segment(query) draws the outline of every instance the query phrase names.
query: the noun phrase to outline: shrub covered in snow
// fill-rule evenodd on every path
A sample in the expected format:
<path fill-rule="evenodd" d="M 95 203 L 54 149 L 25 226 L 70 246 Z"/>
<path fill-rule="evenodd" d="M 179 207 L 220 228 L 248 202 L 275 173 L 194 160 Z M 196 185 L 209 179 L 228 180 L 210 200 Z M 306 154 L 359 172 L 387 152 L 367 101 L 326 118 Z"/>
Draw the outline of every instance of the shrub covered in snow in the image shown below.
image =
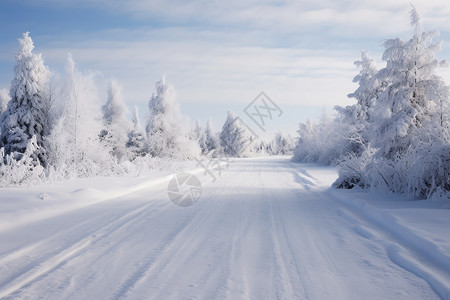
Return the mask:
<path fill-rule="evenodd" d="M 31 184 L 41 182 L 45 177 L 45 170 L 34 158 L 34 153 L 38 150 L 39 146 L 38 147 L 36 136 L 33 136 L 28 142 L 24 152 L 22 153 L 18 152 L 14 152 L 10 154 L 5 154 L 4 148 L 0 148 L 0 187 Z"/>
<path fill-rule="evenodd" d="M 348 132 L 347 127 L 338 120 L 339 119 L 331 120 L 325 113 L 318 123 L 313 123 L 308 120 L 305 124 L 300 124 L 298 132 L 298 139 L 293 152 L 294 153 L 293 160 L 297 161 L 312 162 L 334 165 L 338 163 L 339 159 L 348 153 L 347 149 L 348 143 L 346 136 Z"/>
<path fill-rule="evenodd" d="M 281 132 L 277 132 L 274 138 L 271 142 L 271 150 L 270 154 L 275 155 L 286 155 L 291 154 L 293 153 L 294 145 L 295 145 L 294 140 L 290 135 L 286 134 L 282 134 Z"/>

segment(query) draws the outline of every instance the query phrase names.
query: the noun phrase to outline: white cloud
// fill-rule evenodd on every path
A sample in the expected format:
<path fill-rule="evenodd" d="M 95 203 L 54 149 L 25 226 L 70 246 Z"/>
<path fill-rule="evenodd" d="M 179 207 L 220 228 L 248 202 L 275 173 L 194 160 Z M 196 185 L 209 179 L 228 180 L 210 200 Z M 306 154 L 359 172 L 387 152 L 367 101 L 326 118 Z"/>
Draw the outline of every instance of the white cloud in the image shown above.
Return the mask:
<path fill-rule="evenodd" d="M 182 103 L 248 103 L 262 90 L 279 103 L 302 106 L 330 107 L 337 104 L 344 105 L 352 102 L 345 96 L 356 88 L 351 79 L 358 72 L 352 62 L 359 58 L 359 51 L 364 47 L 378 61 L 381 56 L 383 39 L 399 36 L 408 38 L 411 30 L 409 23 L 409 0 L 395 3 L 386 0 L 346 1 L 317 0 L 305 1 L 292 0 L 280 1 L 221 1 L 103 0 L 64 1 L 46 0 L 55 5 L 82 5 L 104 9 L 117 14 L 130 14 L 140 27 L 119 24 L 113 29 L 96 32 L 81 31 L 46 38 L 49 43 L 40 45 L 38 49 L 52 67 L 63 66 L 67 52 L 71 52 L 80 69 L 92 69 L 102 72 L 105 78 L 115 77 L 123 84 L 125 96 L 131 104 L 145 105 L 154 89 L 154 83 L 163 73 L 174 84 Z M 424 16 L 425 30 L 438 29 L 450 37 L 450 5 L 442 0 L 432 1 L 417 1 L 416 6 Z"/>
<path fill-rule="evenodd" d="M 153 89 L 153 82 L 165 73 L 176 86 L 181 100 L 200 102 L 216 101 L 221 102 L 246 102 L 261 90 L 269 90 L 284 103 L 323 105 L 332 102 L 337 98 L 344 98 L 352 85 L 351 80 L 356 70 L 352 63 L 359 55 L 357 50 L 349 52 L 341 51 L 318 51 L 310 49 L 270 48 L 259 46 L 239 46 L 245 42 L 236 41 L 238 37 L 233 34 L 216 32 L 212 38 L 209 32 L 202 33 L 176 28 L 177 35 L 185 36 L 181 39 L 166 38 L 170 30 L 163 29 L 165 34 L 155 31 L 150 34 L 139 34 L 133 31 L 120 33 L 125 36 L 142 37 L 132 40 L 120 41 L 112 40 L 106 41 L 89 39 L 77 43 L 60 41 L 56 44 L 51 44 L 46 48 L 41 49 L 48 61 L 53 65 L 62 64 L 69 50 L 81 68 L 86 67 L 100 71 L 107 77 L 112 76 L 118 78 L 124 85 L 124 93 L 134 101 L 147 101 Z M 194 34 L 198 35 L 194 41 L 190 37 Z M 111 36 L 110 32 L 100 36 Z"/>
<path fill-rule="evenodd" d="M 139 20 L 152 21 L 160 21 L 172 24 L 215 26 L 242 26 L 255 29 L 289 31 L 293 32 L 314 31 L 316 27 L 341 30 L 349 30 L 360 35 L 370 31 L 370 35 L 400 32 L 408 29 L 408 23 L 403 21 L 408 20 L 407 12 L 410 8 L 410 0 L 405 0 L 393 2 L 389 0 L 368 0 L 360 1 L 356 0 L 342 1 L 318 0 L 314 1 L 310 0 L 275 0 L 271 1 L 241 0 L 226 1 L 216 0 L 189 1 L 139 0 L 84 0 L 85 4 L 104 8 L 113 11 L 127 12 Z M 422 0 L 413 2 L 425 17 L 424 20 L 432 26 L 441 25 L 443 31 L 449 31 L 448 20 L 450 16 L 450 6 L 447 0 Z M 67 4 L 76 2 L 67 0 Z M 78 6 L 80 1 L 76 1 Z"/>
<path fill-rule="evenodd" d="M 344 1 L 318 0 L 233 0 L 226 1 L 218 0 L 175 0 L 169 1 L 159 0 L 45 0 L 56 5 L 71 5 L 93 7 L 122 14 L 128 14 L 139 20 L 147 22 L 158 21 L 167 24 L 213 26 L 239 26 L 245 28 L 302 32 L 306 30 L 315 30 L 318 26 L 322 28 L 349 30 L 363 35 L 368 29 L 371 35 L 397 32 L 401 32 L 408 29 L 408 13 L 411 1 L 407 0 L 396 1 L 386 0 L 348 0 Z M 444 22 L 450 18 L 450 6 L 447 0 L 415 0 L 414 4 L 424 16 L 424 20 L 432 26 L 441 25 L 443 31 L 450 31 L 449 22 Z"/>

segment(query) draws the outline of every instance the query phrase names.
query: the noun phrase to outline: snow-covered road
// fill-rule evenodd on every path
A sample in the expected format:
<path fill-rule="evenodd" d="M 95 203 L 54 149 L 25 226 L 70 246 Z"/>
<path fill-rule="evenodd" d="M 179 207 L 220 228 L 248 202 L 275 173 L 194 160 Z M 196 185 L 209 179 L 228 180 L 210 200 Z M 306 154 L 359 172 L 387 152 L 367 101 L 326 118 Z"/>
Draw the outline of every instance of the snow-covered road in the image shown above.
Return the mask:
<path fill-rule="evenodd" d="M 204 185 L 201 200 L 191 207 L 181 208 L 170 202 L 167 195 L 167 179 L 116 196 L 112 193 L 101 201 L 91 202 L 85 199 L 95 198 L 95 192 L 87 189 L 74 192 L 88 204 L 58 211 L 57 197 L 65 198 L 63 192 L 49 192 L 47 201 L 56 201 L 51 210 L 39 212 L 22 209 L 22 221 L 0 231 L 0 298 L 11 299 L 298 299 L 436 299 L 449 297 L 450 267 L 440 260 L 432 260 L 426 253 L 379 224 L 354 206 L 347 204 L 327 189 L 337 176 L 332 168 L 295 164 L 285 157 L 236 160 L 214 183 L 208 175 L 197 174 Z M 31 222 L 26 219 L 27 214 L 34 216 Z M 448 248 L 441 253 L 445 261 Z M 2 214 L 7 215 L 7 209 L 2 208 Z"/>

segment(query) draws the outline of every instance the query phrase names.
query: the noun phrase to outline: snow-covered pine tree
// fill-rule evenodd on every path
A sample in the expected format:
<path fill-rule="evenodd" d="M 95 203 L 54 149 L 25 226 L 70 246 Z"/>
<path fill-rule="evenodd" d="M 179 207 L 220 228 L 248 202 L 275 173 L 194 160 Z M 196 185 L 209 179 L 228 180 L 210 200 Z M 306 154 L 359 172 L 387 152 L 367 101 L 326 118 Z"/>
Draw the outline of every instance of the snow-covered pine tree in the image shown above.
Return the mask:
<path fill-rule="evenodd" d="M 378 97 L 387 83 L 379 81 L 377 75 L 379 73 L 372 60 L 364 50 L 361 54 L 361 60 L 355 61 L 355 65 L 360 68 L 359 74 L 354 77 L 353 82 L 358 83 L 358 88 L 347 97 L 356 99 L 356 104 L 344 107 L 334 107 L 338 113 L 338 119 L 334 122 L 339 121 L 343 128 L 342 133 L 346 144 L 344 154 L 340 159 L 338 164 L 338 168 L 340 176 L 334 185 L 340 188 L 351 188 L 357 185 L 362 187 L 366 184 L 365 179 L 364 169 L 370 161 L 374 151 L 369 144 L 373 134 L 372 124 L 374 115 L 373 111 Z"/>
<path fill-rule="evenodd" d="M 4 154 L 3 148 L 0 148 L 0 187 L 4 187 L 14 185 L 21 185 L 41 182 L 41 180 L 45 178 L 45 169 L 40 165 L 36 165 L 35 159 L 33 158 L 39 147 L 37 144 L 36 136 L 33 136 L 28 142 L 24 153 L 15 152 L 8 155 Z"/>
<path fill-rule="evenodd" d="M 293 154 L 293 160 L 300 162 L 310 161 L 310 157 L 313 152 L 315 147 L 314 142 L 316 139 L 316 129 L 314 125 L 308 118 L 305 123 L 300 123 L 297 132 L 298 135 L 297 142 L 294 148 Z"/>
<path fill-rule="evenodd" d="M 250 148 L 250 152 L 254 153 L 256 155 L 264 155 L 269 154 L 266 150 L 266 144 L 264 141 L 260 140 L 261 141 L 255 141 L 251 144 Z"/>
<path fill-rule="evenodd" d="M 380 71 L 378 76 L 387 83 L 386 89 L 381 93 L 375 107 L 375 113 L 376 133 L 373 138 L 373 145 L 379 149 L 375 155 L 377 163 L 371 167 L 372 177 L 372 187 L 381 186 L 386 186 L 388 190 L 398 192 L 414 191 L 418 187 L 406 186 L 410 174 L 411 163 L 417 163 L 406 159 L 406 155 L 411 149 L 427 147 L 423 145 L 436 143 L 435 130 L 430 128 L 430 124 L 437 124 L 436 108 L 441 101 L 448 101 L 448 89 L 440 77 L 436 75 L 436 69 L 440 64 L 436 57 L 437 51 L 441 49 L 441 42 L 434 42 L 437 32 L 423 32 L 420 17 L 414 6 L 411 12 L 411 23 L 414 28 L 413 38 L 405 42 L 399 39 L 392 39 L 385 42 L 386 49 L 382 57 L 386 62 L 386 67 Z M 419 197 L 423 197 L 425 193 L 421 191 Z M 417 192 L 413 192 L 417 197 Z"/>
<path fill-rule="evenodd" d="M 373 120 L 373 109 L 378 96 L 383 90 L 383 83 L 379 81 L 377 75 L 378 71 L 374 64 L 373 60 L 369 57 L 365 51 L 361 52 L 361 60 L 353 62 L 356 66 L 361 68 L 359 74 L 354 77 L 353 82 L 358 83 L 358 88 L 347 97 L 356 99 L 356 104 L 344 107 L 335 106 L 335 108 L 338 113 L 338 117 L 340 121 L 346 128 L 346 139 L 348 140 L 347 151 L 355 155 L 361 155 L 362 151 L 366 148 L 371 130 L 370 125 Z"/>
<path fill-rule="evenodd" d="M 386 67 L 381 70 L 377 76 L 379 80 L 387 83 L 385 90 L 379 94 L 375 109 L 375 115 L 377 126 L 377 134 L 374 138 L 374 145 L 380 149 L 382 156 L 391 159 L 396 159 L 407 150 L 409 146 L 415 142 L 419 130 L 425 123 L 429 122 L 434 107 L 444 92 L 445 84 L 442 84 L 442 79 L 435 74 L 439 63 L 436 57 L 436 52 L 441 49 L 441 42 L 434 43 L 433 39 L 437 36 L 437 32 L 423 32 L 420 17 L 414 6 L 411 11 L 411 23 L 414 27 L 414 33 L 412 38 L 405 42 L 398 38 L 388 40 L 384 43 L 385 49 L 382 59 L 386 61 Z"/>
<path fill-rule="evenodd" d="M 265 144 L 265 149 L 264 149 L 267 154 L 271 155 L 275 155 L 276 153 L 276 149 L 274 141 L 272 140 Z"/>
<path fill-rule="evenodd" d="M 137 157 L 141 156 L 145 156 L 146 152 L 145 153 L 146 140 L 145 131 L 144 131 L 139 118 L 139 113 L 137 108 L 135 105 L 134 112 L 132 118 L 132 128 L 128 134 L 128 140 L 126 146 L 128 149 L 130 160 L 132 160 Z"/>
<path fill-rule="evenodd" d="M 270 154 L 285 155 L 292 154 L 294 146 L 294 141 L 292 137 L 288 134 L 282 134 L 281 132 L 277 132 L 273 140 L 273 147 L 274 152 Z"/>
<path fill-rule="evenodd" d="M 205 133 L 205 142 L 207 150 L 208 155 L 210 155 L 214 157 L 220 155 L 222 152 L 220 141 L 218 134 L 213 131 L 211 122 L 209 119 L 206 124 Z"/>
<path fill-rule="evenodd" d="M 177 105 L 175 101 L 175 96 L 173 87 L 165 83 L 165 79 L 164 78 L 156 82 L 156 96 L 154 93 L 149 102 L 149 117 L 146 128 L 148 147 L 148 153 L 154 157 L 163 157 L 187 159 L 195 157 L 200 153 L 199 146 L 193 141 L 187 138 L 185 127 L 182 123 L 183 121 Z"/>
<path fill-rule="evenodd" d="M 241 157 L 243 156 L 247 146 L 249 145 L 249 141 L 250 135 L 247 133 L 245 128 L 237 121 L 237 117 L 232 111 L 228 111 L 228 115 L 226 120 L 222 128 L 220 135 L 220 140 L 224 153 L 230 156 Z"/>
<path fill-rule="evenodd" d="M 193 137 L 196 142 L 197 142 L 201 150 L 201 152 L 204 156 L 205 155 L 209 152 L 206 143 L 206 135 L 205 131 L 201 126 L 199 121 L 197 119 L 193 133 Z"/>
<path fill-rule="evenodd" d="M 359 125 L 360 123 L 372 121 L 372 110 L 375 104 L 378 94 L 382 91 L 382 87 L 376 77 L 378 71 L 372 59 L 368 56 L 366 52 L 362 50 L 361 56 L 361 60 L 353 62 L 355 65 L 360 68 L 360 72 L 353 78 L 353 82 L 358 83 L 358 88 L 347 97 L 356 99 L 357 103 L 353 105 L 343 108 L 338 106 L 337 109 L 343 116 L 343 118 L 347 123 Z"/>
<path fill-rule="evenodd" d="M 192 131 L 192 135 L 191 133 L 193 139 L 198 141 L 200 136 L 202 132 L 203 131 L 199 121 L 198 119 L 195 123 L 195 126 Z"/>
<path fill-rule="evenodd" d="M 127 108 L 123 100 L 120 86 L 116 80 L 112 79 L 109 84 L 107 95 L 107 102 L 102 107 L 103 127 L 104 127 L 100 133 L 100 139 L 109 152 L 120 161 L 126 158 L 126 152 L 125 145 L 127 142 L 130 125 L 128 119 L 126 118 Z"/>
<path fill-rule="evenodd" d="M 37 144 L 35 156 L 36 163 L 46 166 L 47 162 L 47 148 L 44 141 L 45 136 L 49 133 L 49 125 L 45 110 L 46 85 L 49 79 L 50 72 L 44 64 L 41 54 L 35 54 L 31 51 L 35 48 L 33 42 L 28 32 L 23 34 L 23 38 L 19 40 L 20 48 L 16 58 L 16 64 L 14 70 L 14 78 L 11 84 L 10 94 L 11 99 L 8 103 L 7 110 L 4 112 L 1 124 L 2 142 L 6 155 L 16 153 L 24 153 L 31 138 L 36 135 L 36 144 Z"/>
<path fill-rule="evenodd" d="M 375 77 L 381 83 L 382 91 L 379 93 L 373 109 L 372 131 L 367 135 L 369 142 L 367 148 L 360 156 L 350 155 L 342 160 L 339 165 L 339 177 L 334 186 L 349 188 L 356 186 L 377 189 L 385 189 L 392 192 L 407 193 L 417 198 L 428 198 L 434 195 L 450 195 L 450 132 L 448 128 L 449 89 L 440 77 L 436 75 L 436 68 L 446 63 L 437 61 L 436 52 L 442 47 L 440 42 L 434 42 L 437 32 L 423 32 L 419 14 L 414 7 L 411 11 L 411 23 L 414 28 L 413 38 L 405 42 L 398 38 L 386 41 L 383 58 L 386 62 L 386 67 L 380 70 Z"/>

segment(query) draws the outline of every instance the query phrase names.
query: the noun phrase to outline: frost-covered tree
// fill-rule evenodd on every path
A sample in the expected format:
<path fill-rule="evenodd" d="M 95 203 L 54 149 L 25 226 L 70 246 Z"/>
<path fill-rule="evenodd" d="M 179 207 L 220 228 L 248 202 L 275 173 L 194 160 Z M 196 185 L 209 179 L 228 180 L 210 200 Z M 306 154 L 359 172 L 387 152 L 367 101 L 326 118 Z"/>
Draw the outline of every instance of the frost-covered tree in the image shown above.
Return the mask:
<path fill-rule="evenodd" d="M 378 71 L 372 59 L 363 51 L 361 54 L 361 60 L 355 61 L 355 65 L 360 68 L 359 74 L 354 77 L 353 82 L 358 83 L 358 88 L 352 93 L 347 96 L 350 98 L 356 99 L 356 103 L 352 105 L 344 107 L 334 107 L 338 113 L 338 117 L 343 126 L 347 125 L 345 131 L 346 133 L 344 137 L 347 141 L 347 150 L 353 154 L 360 155 L 366 148 L 372 130 L 371 125 L 373 121 L 373 110 L 378 97 L 383 90 L 385 83 L 380 81 L 377 76 Z"/>
<path fill-rule="evenodd" d="M 308 161 L 311 153 L 313 153 L 315 137 L 316 137 L 315 127 L 309 119 L 304 123 L 300 123 L 297 132 L 298 136 L 296 146 L 294 147 L 294 151 L 293 160 L 300 162 Z"/>
<path fill-rule="evenodd" d="M 97 90 L 92 73 L 84 74 L 78 71 L 70 54 L 68 56 L 65 78 L 61 92 L 58 98 L 61 113 L 54 127 L 48 140 L 50 146 L 51 164 L 53 169 L 52 173 L 58 178 L 62 178 L 84 176 L 92 176 L 102 174 L 106 175 L 120 173 L 120 168 L 117 164 L 115 159 L 104 147 L 99 139 L 99 133 L 102 127 L 101 119 L 101 112 Z"/>
<path fill-rule="evenodd" d="M 251 152 L 257 155 L 265 155 L 270 154 L 270 151 L 268 150 L 268 146 L 269 148 L 273 147 L 268 145 L 272 143 L 265 144 L 267 143 L 261 140 L 259 141 L 255 141 L 251 144 L 250 149 Z"/>
<path fill-rule="evenodd" d="M 0 138 L 1 136 L 1 124 L 2 120 L 5 116 L 3 115 L 2 117 L 2 113 L 6 111 L 8 103 L 10 100 L 11 99 L 7 90 L 5 89 L 0 89 Z M 0 147 L 2 146 L 1 137 L 0 139 Z"/>
<path fill-rule="evenodd" d="M 372 59 L 363 51 L 361 54 L 361 60 L 354 63 L 360 70 L 359 74 L 354 77 L 353 82 L 358 83 L 358 88 L 352 93 L 347 96 L 357 100 L 356 104 L 344 107 L 335 107 L 338 113 L 338 119 L 334 121 L 341 123 L 343 141 L 345 145 L 343 154 L 338 161 L 338 166 L 341 171 L 341 176 L 334 186 L 349 188 L 356 186 L 364 187 L 366 181 L 366 177 L 364 171 L 367 165 L 371 161 L 374 150 L 369 143 L 372 141 L 374 126 L 374 108 L 380 93 L 381 93 L 386 85 L 385 81 L 379 79 L 377 70 Z"/>
<path fill-rule="evenodd" d="M 109 83 L 107 95 L 107 102 L 102 106 L 103 128 L 100 133 L 100 137 L 107 150 L 120 161 L 124 159 L 127 155 L 125 145 L 127 142 L 130 125 L 128 119 L 126 118 L 127 108 L 123 100 L 121 89 L 117 81 L 113 79 Z"/>
<path fill-rule="evenodd" d="M 5 89 L 0 89 L 0 114 L 6 111 L 8 102 L 9 102 L 11 98 L 10 97 L 7 90 Z"/>
<path fill-rule="evenodd" d="M 436 55 L 437 51 L 441 49 L 441 43 L 432 40 L 437 36 L 437 32 L 423 32 L 420 17 L 414 7 L 411 12 L 411 23 L 414 27 L 414 33 L 412 38 L 405 42 L 398 38 L 388 40 L 384 43 L 385 49 L 382 59 L 386 61 L 386 67 L 379 71 L 378 77 L 387 83 L 385 90 L 379 95 L 375 109 L 375 115 L 377 126 L 377 134 L 374 139 L 374 145 L 379 148 L 383 156 L 393 160 L 406 151 L 414 141 L 420 128 L 429 121 L 434 107 L 442 97 L 447 92 L 441 78 L 436 75 L 436 69 L 439 65 Z"/>
<path fill-rule="evenodd" d="M 206 124 L 205 133 L 205 144 L 207 149 L 207 153 L 212 156 L 216 156 L 221 154 L 222 153 L 222 149 L 220 144 L 220 140 L 218 134 L 213 131 L 211 122 L 209 119 Z"/>
<path fill-rule="evenodd" d="M 45 169 L 40 165 L 36 165 L 34 158 L 35 154 L 38 150 L 39 146 L 37 144 L 36 136 L 33 136 L 28 142 L 24 153 L 15 152 L 5 156 L 4 148 L 0 148 L 0 187 L 4 187 L 12 185 L 18 185 L 29 184 L 39 182 L 45 178 Z"/>
<path fill-rule="evenodd" d="M 83 156 L 83 151 L 81 145 L 81 137 L 80 133 L 82 126 L 80 103 L 81 81 L 81 74 L 75 68 L 75 64 L 70 53 L 68 53 L 65 69 L 65 78 L 62 84 L 61 92 L 58 96 L 59 114 L 48 140 L 50 148 L 50 164 L 55 168 L 63 170 L 66 174 L 60 175 L 63 177 L 77 177 L 78 174 L 75 166 L 80 162 Z"/>
<path fill-rule="evenodd" d="M 309 120 L 304 124 L 299 124 L 298 137 L 297 142 L 293 151 L 294 155 L 293 160 L 307 162 L 314 162 L 324 164 L 330 164 L 335 165 L 347 152 L 348 143 L 346 139 L 346 126 L 338 119 L 331 119 L 324 110 L 319 122 L 314 123 Z"/>
<path fill-rule="evenodd" d="M 128 140 L 126 144 L 130 155 L 130 159 L 132 160 L 136 157 L 141 156 L 145 156 L 146 152 L 145 153 L 146 141 L 145 131 L 144 131 L 139 118 L 139 113 L 137 108 L 135 105 L 134 112 L 132 118 L 132 128 L 128 134 Z"/>
<path fill-rule="evenodd" d="M 353 62 L 355 65 L 360 68 L 360 73 L 353 78 L 353 82 L 358 83 L 358 88 L 352 93 L 347 96 L 350 98 L 356 99 L 356 104 L 344 108 L 340 107 L 336 107 L 343 117 L 345 121 L 353 125 L 359 125 L 359 123 L 371 121 L 373 113 L 372 111 L 379 93 L 382 91 L 382 84 L 378 81 L 376 76 L 378 71 L 372 59 L 368 56 L 366 52 L 362 50 L 361 56 L 361 60 Z"/>
<path fill-rule="evenodd" d="M 80 111 L 81 113 L 80 104 L 80 95 L 81 74 L 77 71 L 75 67 L 75 63 L 70 53 L 69 53 L 67 57 L 66 67 L 65 68 L 66 74 L 66 78 L 64 84 L 64 88 L 61 95 L 63 110 L 64 126 L 72 145 L 76 152 L 79 144 L 80 135 L 79 133 L 81 125 L 80 122 Z"/>
<path fill-rule="evenodd" d="M 232 111 L 228 111 L 228 115 L 226 120 L 222 128 L 220 135 L 220 140 L 224 153 L 230 156 L 241 157 L 243 156 L 247 146 L 250 144 L 249 141 L 250 136 L 247 132 L 245 128 L 239 122 L 236 115 Z"/>
<path fill-rule="evenodd" d="M 450 195 L 450 174 L 449 105 L 449 89 L 440 77 L 436 75 L 436 68 L 446 64 L 437 60 L 436 55 L 441 46 L 440 42 L 434 42 L 437 32 L 423 32 L 418 12 L 413 8 L 411 12 L 411 20 L 414 30 L 412 38 L 405 42 L 398 38 L 386 41 L 383 58 L 386 62 L 386 67 L 380 70 L 375 76 L 382 85 L 382 90 L 378 95 L 373 108 L 373 118 L 370 134 L 367 134 L 368 144 L 361 156 L 351 153 L 342 160 L 338 167 L 339 177 L 334 185 L 338 187 L 351 188 L 356 186 L 375 189 L 382 189 L 392 192 L 407 193 L 417 198 L 428 198 L 434 195 Z"/>
<path fill-rule="evenodd" d="M 44 140 L 45 136 L 50 132 L 49 124 L 45 110 L 46 94 L 45 92 L 50 73 L 48 69 L 44 64 L 43 60 L 40 54 L 33 54 L 34 44 L 28 32 L 23 34 L 23 38 L 19 40 L 20 48 L 16 58 L 16 64 L 14 70 L 14 78 L 11 84 L 10 95 L 11 99 L 8 103 L 7 108 L 3 115 L 1 124 L 2 142 L 6 156 L 15 152 L 24 153 L 31 138 L 36 135 L 37 148 L 35 155 L 36 162 L 44 166 L 47 164 L 47 159 L 46 146 Z"/>
<path fill-rule="evenodd" d="M 436 68 L 443 64 L 437 60 L 436 53 L 441 47 L 441 42 L 434 42 L 437 32 L 423 32 L 420 17 L 414 7 L 411 11 L 411 23 L 414 28 L 413 38 L 405 42 L 398 38 L 386 41 L 383 58 L 386 62 L 386 67 L 379 72 L 378 76 L 388 83 L 385 90 L 381 93 L 375 107 L 375 116 L 376 130 L 372 140 L 374 145 L 378 150 L 375 154 L 374 162 L 369 171 L 373 173 L 371 187 L 384 186 L 389 190 L 396 192 L 412 192 L 415 196 L 424 197 L 426 189 L 420 188 L 421 191 L 417 191 L 417 186 L 406 186 L 413 164 L 419 163 L 420 158 L 416 156 L 417 161 L 412 161 L 411 151 L 416 152 L 429 152 L 432 145 L 447 144 L 438 137 L 437 131 L 445 132 L 439 125 L 439 114 L 436 109 L 443 103 L 448 102 L 448 89 L 440 77 L 436 75 Z M 424 185 L 434 186 L 429 183 Z"/>
<path fill-rule="evenodd" d="M 200 152 L 199 146 L 193 141 L 188 138 L 179 109 L 175 101 L 175 96 L 173 87 L 165 83 L 164 78 L 156 83 L 156 96 L 154 93 L 149 102 L 149 117 L 146 128 L 149 154 L 155 157 L 183 158 L 183 159 L 196 157 Z"/>
<path fill-rule="evenodd" d="M 206 142 L 206 135 L 205 131 L 201 126 L 198 120 L 197 119 L 196 124 L 193 133 L 193 138 L 198 144 L 201 150 L 201 152 L 204 156 L 205 155 L 209 152 Z"/>
<path fill-rule="evenodd" d="M 269 154 L 282 155 L 286 155 L 291 154 L 293 153 L 294 145 L 295 144 L 293 138 L 288 134 L 282 134 L 281 132 L 277 132 L 271 144 L 273 144 L 272 149 L 272 153 Z"/>

